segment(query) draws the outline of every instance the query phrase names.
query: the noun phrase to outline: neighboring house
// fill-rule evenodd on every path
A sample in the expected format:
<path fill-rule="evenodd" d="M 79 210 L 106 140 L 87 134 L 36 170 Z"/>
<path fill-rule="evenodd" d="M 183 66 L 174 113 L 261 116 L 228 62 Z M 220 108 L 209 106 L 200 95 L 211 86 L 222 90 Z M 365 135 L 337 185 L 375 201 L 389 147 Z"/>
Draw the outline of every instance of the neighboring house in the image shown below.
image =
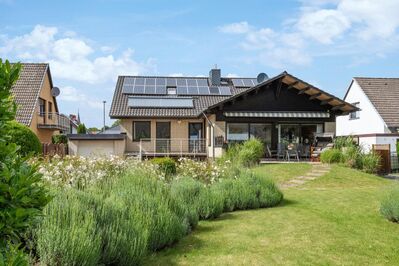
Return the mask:
<path fill-rule="evenodd" d="M 103 131 L 101 131 L 97 134 L 120 134 L 121 132 L 121 127 L 120 125 L 116 125 L 114 126 L 113 126 Z"/>
<path fill-rule="evenodd" d="M 29 127 L 38 137 L 42 143 L 51 143 L 51 139 L 52 135 L 67 132 L 69 128 L 69 119 L 65 115 L 59 114 L 56 98 L 59 94 L 59 89 L 53 86 L 49 65 L 44 63 L 23 63 L 19 78 L 11 90 L 17 105 L 17 109 L 16 120 L 21 123 Z"/>
<path fill-rule="evenodd" d="M 329 132 L 334 133 L 336 117 L 355 111 L 356 107 L 285 72 L 269 79 L 264 74 L 254 78 L 222 78 L 220 69 L 211 69 L 209 77 L 168 77 L 146 76 L 119 76 L 110 111 L 110 118 L 121 120 L 120 130 L 122 134 L 126 134 L 124 153 L 128 155 L 153 156 L 220 156 L 226 144 L 243 141 L 256 136 L 272 149 L 277 149 L 281 143 L 303 143 L 308 145 L 313 142 L 315 133 Z"/>
<path fill-rule="evenodd" d="M 376 144 L 389 144 L 391 153 L 396 153 L 396 144 L 399 139 L 399 78 L 374 78 L 354 77 L 345 96 L 344 100 L 357 106 L 360 110 L 349 115 L 337 118 L 337 136 L 344 136 L 352 135 L 358 137 L 359 143 L 367 152 Z"/>

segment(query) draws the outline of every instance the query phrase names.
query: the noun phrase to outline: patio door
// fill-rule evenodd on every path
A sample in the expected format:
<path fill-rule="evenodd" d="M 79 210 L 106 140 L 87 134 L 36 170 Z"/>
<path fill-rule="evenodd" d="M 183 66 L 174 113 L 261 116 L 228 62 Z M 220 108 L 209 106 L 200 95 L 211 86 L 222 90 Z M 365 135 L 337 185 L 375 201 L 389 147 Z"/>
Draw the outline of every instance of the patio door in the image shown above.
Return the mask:
<path fill-rule="evenodd" d="M 169 153 L 170 151 L 170 141 L 171 133 L 170 122 L 156 122 L 156 152 L 159 153 Z"/>
<path fill-rule="evenodd" d="M 189 123 L 189 152 L 195 153 L 204 152 L 205 152 L 205 147 L 203 137 L 203 124 L 201 123 Z"/>

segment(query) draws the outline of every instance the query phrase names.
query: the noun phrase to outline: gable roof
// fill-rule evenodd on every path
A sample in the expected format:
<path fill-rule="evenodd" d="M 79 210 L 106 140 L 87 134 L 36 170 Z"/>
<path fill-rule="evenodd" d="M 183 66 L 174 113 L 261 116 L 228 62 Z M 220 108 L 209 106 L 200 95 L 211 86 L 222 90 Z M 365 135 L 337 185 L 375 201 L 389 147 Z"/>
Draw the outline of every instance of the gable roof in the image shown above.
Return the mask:
<path fill-rule="evenodd" d="M 399 127 L 399 78 L 377 78 L 355 77 L 354 79 L 359 85 L 376 109 L 381 116 L 388 127 L 390 128 L 395 127 L 393 128 Z"/>
<path fill-rule="evenodd" d="M 266 86 L 279 79 L 284 83 L 290 87 L 302 92 L 321 101 L 325 101 L 325 103 L 329 105 L 333 108 L 336 108 L 344 113 L 351 112 L 358 110 L 358 108 L 351 104 L 314 86 L 284 71 L 280 74 L 263 82 L 256 85 L 251 88 L 240 93 L 232 96 L 225 100 L 214 105 L 208 108 L 211 109 L 231 101 L 235 99 L 251 92 L 257 90 L 261 87 Z"/>
<path fill-rule="evenodd" d="M 21 63 L 22 66 L 19 78 L 12 88 L 11 91 L 14 97 L 17 107 L 16 120 L 20 123 L 29 126 L 31 122 L 35 108 L 37 102 L 42 88 L 45 76 L 47 72 L 49 73 L 49 66 L 47 63 Z M 58 108 L 54 100 L 55 106 L 55 110 L 59 109 Z M 50 73 L 49 76 L 51 84 L 51 78 Z"/>
<path fill-rule="evenodd" d="M 280 74 L 254 86 L 250 87 L 234 87 L 233 78 L 221 78 L 230 88 L 232 94 L 228 96 L 216 95 L 198 95 L 192 96 L 194 104 L 194 108 L 133 108 L 128 106 L 128 98 L 134 95 L 122 92 L 122 88 L 125 78 L 135 78 L 131 76 L 119 76 L 118 79 L 110 111 L 110 118 L 116 118 L 139 117 L 163 117 L 168 118 L 179 117 L 192 118 L 201 116 L 203 112 L 211 109 L 233 100 L 238 97 L 242 96 L 266 86 L 279 79 L 288 86 L 302 92 L 319 100 L 324 101 L 333 108 L 335 108 L 342 113 L 352 112 L 358 110 L 356 107 L 330 94 L 307 83 L 286 72 Z M 177 95 L 164 95 L 156 97 L 180 97 Z M 141 78 L 159 78 L 161 77 L 147 76 Z M 200 78 L 196 77 L 194 79 L 203 79 L 208 80 L 207 76 Z M 183 78 L 194 78 L 192 77 L 180 77 Z"/>

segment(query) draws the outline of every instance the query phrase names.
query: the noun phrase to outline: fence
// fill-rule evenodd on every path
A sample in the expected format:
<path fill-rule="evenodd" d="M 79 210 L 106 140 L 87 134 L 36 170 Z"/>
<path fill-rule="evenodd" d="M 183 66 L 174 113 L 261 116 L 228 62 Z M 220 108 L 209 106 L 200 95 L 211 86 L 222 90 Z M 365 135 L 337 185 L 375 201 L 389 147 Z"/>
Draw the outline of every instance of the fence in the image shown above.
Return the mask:
<path fill-rule="evenodd" d="M 399 171 L 399 160 L 398 156 L 396 152 L 392 153 L 391 154 L 391 170 L 396 172 Z"/>
<path fill-rule="evenodd" d="M 68 146 L 65 144 L 61 144 L 43 143 L 42 146 L 42 152 L 43 156 L 53 156 L 57 155 L 61 157 L 63 157 L 68 154 Z"/>

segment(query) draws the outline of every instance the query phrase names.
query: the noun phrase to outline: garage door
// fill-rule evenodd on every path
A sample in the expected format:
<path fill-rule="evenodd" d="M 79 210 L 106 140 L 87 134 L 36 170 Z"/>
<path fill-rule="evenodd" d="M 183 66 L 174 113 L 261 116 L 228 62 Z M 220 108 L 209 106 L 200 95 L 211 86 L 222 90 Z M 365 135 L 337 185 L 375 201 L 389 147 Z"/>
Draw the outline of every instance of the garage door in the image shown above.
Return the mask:
<path fill-rule="evenodd" d="M 114 149 L 114 140 L 110 140 L 106 141 L 106 140 L 101 141 L 97 140 L 93 141 L 92 140 L 86 141 L 80 140 L 79 143 L 78 151 L 78 155 L 83 156 L 97 156 L 110 155 L 115 154 Z"/>

